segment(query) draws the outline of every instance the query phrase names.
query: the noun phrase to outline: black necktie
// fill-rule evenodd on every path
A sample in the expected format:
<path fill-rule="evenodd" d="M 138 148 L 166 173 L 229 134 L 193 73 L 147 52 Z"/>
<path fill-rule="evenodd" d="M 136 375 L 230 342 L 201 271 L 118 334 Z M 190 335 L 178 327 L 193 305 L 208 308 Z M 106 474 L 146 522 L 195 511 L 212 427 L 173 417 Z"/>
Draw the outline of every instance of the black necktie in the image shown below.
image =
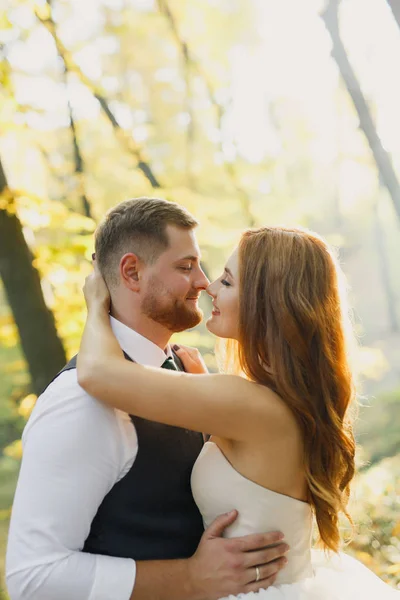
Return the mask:
<path fill-rule="evenodd" d="M 167 369 L 170 370 L 179 371 L 179 370 L 174 362 L 173 357 L 169 356 L 161 366 L 161 368 Z M 210 434 L 201 434 L 203 439 L 203 443 L 205 443 L 210 438 Z"/>
<path fill-rule="evenodd" d="M 178 371 L 178 369 L 175 364 L 173 360 L 173 357 L 169 356 L 161 366 L 161 368 L 162 368 L 170 370 Z"/>

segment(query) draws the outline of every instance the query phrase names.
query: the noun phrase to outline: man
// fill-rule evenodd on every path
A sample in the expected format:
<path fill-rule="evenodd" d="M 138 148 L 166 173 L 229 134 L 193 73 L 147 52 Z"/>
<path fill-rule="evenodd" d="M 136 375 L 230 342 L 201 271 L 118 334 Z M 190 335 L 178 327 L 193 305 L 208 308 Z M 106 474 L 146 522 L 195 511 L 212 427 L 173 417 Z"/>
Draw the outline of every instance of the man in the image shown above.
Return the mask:
<path fill-rule="evenodd" d="M 11 600 L 211 600 L 243 591 L 257 578 L 261 587 L 267 587 L 284 563 L 285 544 L 278 544 L 278 534 L 264 534 L 231 540 L 222 539 L 223 530 L 236 519 L 236 514 L 222 515 L 204 534 L 200 515 L 190 492 L 190 472 L 204 442 L 200 434 L 148 421 L 110 409 L 85 393 L 77 382 L 74 358 L 40 396 L 23 434 L 24 454 L 12 512 L 7 557 L 7 579 Z M 142 198 L 121 203 L 111 211 L 96 232 L 96 258 L 110 290 L 112 303 L 111 318 L 112 326 L 127 359 L 157 367 L 180 368 L 169 346 L 170 335 L 198 325 L 203 315 L 197 306 L 199 295 L 209 284 L 200 266 L 200 253 L 194 234 L 195 220 L 183 207 L 158 199 Z"/>

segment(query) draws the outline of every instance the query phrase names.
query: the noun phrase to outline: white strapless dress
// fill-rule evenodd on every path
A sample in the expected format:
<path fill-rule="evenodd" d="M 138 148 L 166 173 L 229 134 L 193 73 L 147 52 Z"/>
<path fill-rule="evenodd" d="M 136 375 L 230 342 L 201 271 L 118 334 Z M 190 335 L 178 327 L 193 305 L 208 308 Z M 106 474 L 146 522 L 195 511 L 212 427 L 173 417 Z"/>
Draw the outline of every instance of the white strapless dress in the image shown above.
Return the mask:
<path fill-rule="evenodd" d="M 239 513 L 238 519 L 225 531 L 225 537 L 236 537 L 258 532 L 282 531 L 290 548 L 287 554 L 288 564 L 279 573 L 274 585 L 257 593 L 240 594 L 239 596 L 229 596 L 229 600 L 236 598 L 264 600 L 400 600 L 400 593 L 386 584 L 361 563 L 344 553 L 328 556 L 323 551 L 311 550 L 313 516 L 309 504 L 267 489 L 249 480 L 236 471 L 222 453 L 215 443 L 209 441 L 204 446 L 193 468 L 191 482 L 193 495 L 203 518 L 204 526 L 208 527 L 218 515 L 237 509 Z"/>

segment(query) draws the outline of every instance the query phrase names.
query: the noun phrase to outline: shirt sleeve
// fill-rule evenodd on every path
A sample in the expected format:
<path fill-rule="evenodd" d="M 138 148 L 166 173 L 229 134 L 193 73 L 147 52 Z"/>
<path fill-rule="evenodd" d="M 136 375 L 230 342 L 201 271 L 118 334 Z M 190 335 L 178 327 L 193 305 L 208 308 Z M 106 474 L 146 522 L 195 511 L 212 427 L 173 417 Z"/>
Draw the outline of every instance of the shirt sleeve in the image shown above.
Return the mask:
<path fill-rule="evenodd" d="M 103 499 L 126 469 L 126 450 L 116 412 L 86 394 L 78 384 L 74 370 L 61 374 L 38 400 L 23 435 L 23 457 L 12 511 L 6 561 L 7 585 L 11 600 L 125 600 L 129 600 L 135 582 L 136 566 L 134 560 L 84 553 L 82 549 L 90 531 L 91 524 Z"/>

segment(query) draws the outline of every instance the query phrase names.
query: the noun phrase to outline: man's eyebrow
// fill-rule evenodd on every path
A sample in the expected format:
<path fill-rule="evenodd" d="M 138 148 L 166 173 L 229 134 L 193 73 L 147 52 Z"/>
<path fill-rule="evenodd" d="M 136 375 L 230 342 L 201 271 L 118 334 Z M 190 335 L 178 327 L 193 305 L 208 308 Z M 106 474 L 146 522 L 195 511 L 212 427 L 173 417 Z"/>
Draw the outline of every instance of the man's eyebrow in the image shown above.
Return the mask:
<path fill-rule="evenodd" d="M 182 257 L 177 260 L 176 262 L 187 260 L 194 261 L 200 261 L 200 257 L 198 256 L 191 255 L 187 255 L 187 256 Z"/>
<path fill-rule="evenodd" d="M 233 275 L 231 271 L 228 267 L 225 267 L 224 269 L 228 274 L 229 275 L 230 275 L 232 279 L 234 279 Z"/>

